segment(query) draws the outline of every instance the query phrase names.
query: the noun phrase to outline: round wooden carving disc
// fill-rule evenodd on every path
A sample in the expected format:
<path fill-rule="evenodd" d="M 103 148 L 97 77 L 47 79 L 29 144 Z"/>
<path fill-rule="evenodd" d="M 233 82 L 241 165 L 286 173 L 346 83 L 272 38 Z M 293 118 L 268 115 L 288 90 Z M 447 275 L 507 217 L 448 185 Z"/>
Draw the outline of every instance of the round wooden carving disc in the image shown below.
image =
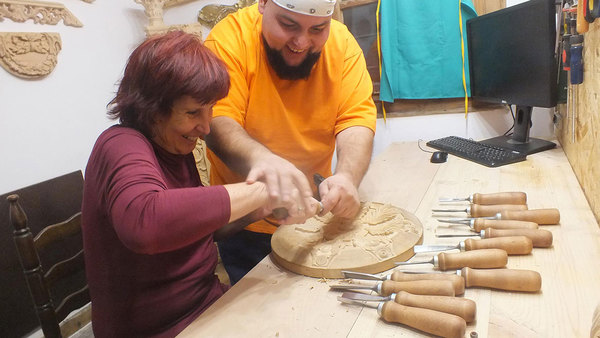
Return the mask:
<path fill-rule="evenodd" d="M 372 202 L 361 203 L 361 209 L 357 217 L 353 220 L 337 218 L 330 213 L 322 217 L 316 216 L 308 220 L 303 224 L 284 225 L 279 227 L 272 237 L 272 257 L 276 263 L 293 272 L 313 277 L 343 278 L 341 271 L 346 270 L 369 273 L 379 273 L 395 267 L 395 262 L 404 261 L 413 256 L 413 246 L 422 243 L 423 226 L 416 216 L 403 209 L 387 204 Z"/>

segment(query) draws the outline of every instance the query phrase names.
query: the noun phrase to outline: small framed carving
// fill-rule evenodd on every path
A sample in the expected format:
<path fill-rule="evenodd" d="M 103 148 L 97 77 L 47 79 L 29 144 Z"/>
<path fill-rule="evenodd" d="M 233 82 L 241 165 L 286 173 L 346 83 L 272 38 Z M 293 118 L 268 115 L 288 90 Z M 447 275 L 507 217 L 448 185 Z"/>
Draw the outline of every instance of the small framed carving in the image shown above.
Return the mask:
<path fill-rule="evenodd" d="M 61 39 L 59 33 L 10 33 L 2 32 L 0 35 L 0 65 L 10 73 L 18 77 L 29 79 L 41 78 L 49 74 L 55 67 L 57 63 L 57 56 L 61 49 L 62 45 Z"/>

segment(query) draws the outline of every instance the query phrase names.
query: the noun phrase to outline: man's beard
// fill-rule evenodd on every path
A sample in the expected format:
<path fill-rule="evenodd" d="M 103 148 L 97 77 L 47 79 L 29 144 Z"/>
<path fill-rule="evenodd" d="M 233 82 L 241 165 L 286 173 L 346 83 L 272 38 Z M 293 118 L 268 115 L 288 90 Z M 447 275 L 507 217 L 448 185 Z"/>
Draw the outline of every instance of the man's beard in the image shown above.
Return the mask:
<path fill-rule="evenodd" d="M 314 65 L 318 60 L 320 56 L 321 52 L 309 52 L 304 60 L 298 66 L 291 66 L 287 64 L 280 51 L 274 49 L 269 46 L 263 35 L 262 37 L 268 61 L 271 66 L 279 78 L 286 80 L 291 80 L 308 79 Z"/>

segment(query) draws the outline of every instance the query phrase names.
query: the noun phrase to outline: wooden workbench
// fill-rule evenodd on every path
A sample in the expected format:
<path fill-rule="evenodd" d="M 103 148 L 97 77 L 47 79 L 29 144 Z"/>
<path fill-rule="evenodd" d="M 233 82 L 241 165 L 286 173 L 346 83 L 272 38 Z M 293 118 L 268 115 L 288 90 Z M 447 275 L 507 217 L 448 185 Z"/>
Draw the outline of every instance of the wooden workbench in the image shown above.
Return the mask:
<path fill-rule="evenodd" d="M 508 268 L 537 270 L 542 275 L 542 291 L 534 294 L 500 291 L 478 288 L 468 288 L 463 296 L 477 303 L 477 320 L 468 326 L 466 336 L 475 331 L 482 337 L 589 337 L 594 309 L 600 301 L 600 230 L 573 172 L 561 148 L 528 156 L 527 161 L 497 168 L 489 168 L 452 156 L 443 164 L 429 164 L 429 153 L 422 152 L 415 143 L 394 143 L 373 161 L 360 189 L 361 200 L 388 202 L 414 213 L 422 221 L 424 228 L 424 244 L 455 244 L 464 238 L 435 238 L 434 232 L 439 223 L 432 216 L 431 209 L 439 205 L 436 200 L 440 197 L 465 197 L 476 192 L 525 191 L 528 195 L 529 209 L 558 208 L 561 213 L 561 225 L 542 226 L 554 234 L 553 248 L 534 248 L 533 254 L 525 256 L 509 256 Z M 399 324 L 389 324 L 380 319 L 374 309 L 342 304 L 336 300 L 340 292 L 330 291 L 328 285 L 337 281 L 305 277 L 287 271 L 275 265 L 267 256 L 261 263 L 181 333 L 181 337 L 362 337 L 423 336 L 420 332 Z M 429 258 L 426 254 L 420 254 L 412 259 Z"/>

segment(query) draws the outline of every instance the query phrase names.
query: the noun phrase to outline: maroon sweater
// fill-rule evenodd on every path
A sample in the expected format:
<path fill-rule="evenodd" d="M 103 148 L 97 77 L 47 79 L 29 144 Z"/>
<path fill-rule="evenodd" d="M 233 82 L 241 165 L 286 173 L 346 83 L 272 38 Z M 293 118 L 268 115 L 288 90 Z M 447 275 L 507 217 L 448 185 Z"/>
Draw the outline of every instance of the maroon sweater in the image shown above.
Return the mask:
<path fill-rule="evenodd" d="M 218 260 L 212 233 L 227 223 L 230 215 L 229 196 L 223 186 L 202 187 L 192 155 L 175 155 L 167 152 L 135 130 L 119 126 L 113 126 L 102 133 L 96 142 L 86 168 L 82 214 L 82 222 L 86 271 L 92 302 L 92 320 L 95 337 L 172 337 L 181 331 L 211 304 L 224 293 L 227 287 L 220 283 L 214 272 Z"/>

